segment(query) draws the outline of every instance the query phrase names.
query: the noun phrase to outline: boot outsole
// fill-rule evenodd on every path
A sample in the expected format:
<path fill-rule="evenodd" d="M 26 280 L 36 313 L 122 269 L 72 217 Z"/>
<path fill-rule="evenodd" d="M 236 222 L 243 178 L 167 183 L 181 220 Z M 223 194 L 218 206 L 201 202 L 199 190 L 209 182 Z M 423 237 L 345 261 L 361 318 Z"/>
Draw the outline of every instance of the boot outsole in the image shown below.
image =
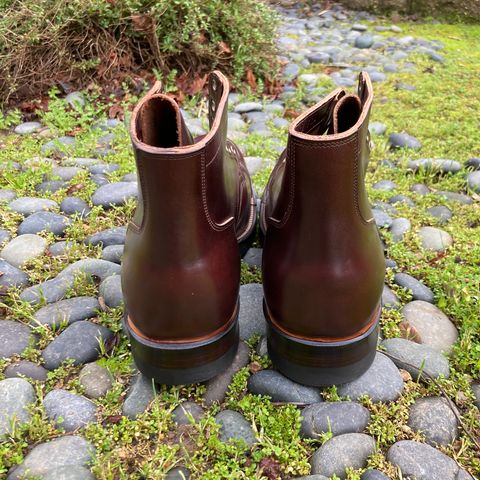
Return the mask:
<path fill-rule="evenodd" d="M 275 368 L 295 382 L 312 386 L 327 386 L 343 384 L 359 378 L 371 365 L 375 357 L 379 331 L 380 310 L 371 327 L 363 334 L 350 340 L 331 342 L 320 342 L 300 339 L 286 334 L 274 326 L 270 320 L 264 302 L 264 311 L 267 322 L 267 343 L 269 356 Z"/>
<path fill-rule="evenodd" d="M 146 376 L 153 379 L 157 384 L 182 385 L 204 382 L 214 377 L 229 367 L 233 360 L 237 351 L 239 342 L 238 309 L 235 319 L 226 331 L 204 341 L 179 343 L 165 343 L 152 341 L 138 335 L 130 328 L 124 316 L 123 321 L 123 327 L 129 338 L 133 357 L 137 368 Z"/>

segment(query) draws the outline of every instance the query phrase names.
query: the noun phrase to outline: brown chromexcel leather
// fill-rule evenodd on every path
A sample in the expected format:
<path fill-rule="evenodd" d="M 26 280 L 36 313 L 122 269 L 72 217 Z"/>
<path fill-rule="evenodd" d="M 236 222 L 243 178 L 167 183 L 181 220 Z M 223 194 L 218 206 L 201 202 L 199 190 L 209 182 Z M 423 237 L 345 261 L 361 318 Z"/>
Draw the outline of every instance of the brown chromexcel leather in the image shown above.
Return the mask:
<path fill-rule="evenodd" d="M 295 120 L 290 127 L 287 148 L 276 164 L 263 198 L 260 220 L 265 236 L 263 256 L 263 274 L 266 317 L 281 332 L 295 338 L 319 342 L 340 342 L 350 340 L 367 332 L 378 319 L 385 269 L 383 251 L 367 197 L 364 182 L 369 153 L 368 121 L 373 96 L 372 87 L 368 74 L 362 72 L 359 79 L 358 95 L 348 95 L 341 89 L 336 90 Z"/>
<path fill-rule="evenodd" d="M 138 336 L 148 341 L 175 344 L 203 341 L 221 334 L 236 320 L 240 272 L 239 243 L 251 234 L 255 221 L 255 203 L 251 184 L 243 157 L 237 147 L 227 139 L 227 101 L 229 90 L 228 80 L 219 72 L 213 72 L 209 79 L 209 111 L 210 131 L 204 136 L 194 140 L 186 127 L 180 109 L 172 99 L 157 92 L 158 84 L 140 101 L 133 113 L 131 121 L 131 135 L 137 166 L 140 186 L 137 210 L 128 227 L 122 271 L 122 283 L 126 306 L 128 327 Z"/>

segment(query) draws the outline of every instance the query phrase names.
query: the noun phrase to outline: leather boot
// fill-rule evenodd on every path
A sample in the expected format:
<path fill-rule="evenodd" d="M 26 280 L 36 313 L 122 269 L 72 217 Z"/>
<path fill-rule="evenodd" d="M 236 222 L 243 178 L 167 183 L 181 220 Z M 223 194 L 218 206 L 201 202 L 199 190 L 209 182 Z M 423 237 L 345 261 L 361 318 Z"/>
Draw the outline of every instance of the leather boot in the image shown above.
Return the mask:
<path fill-rule="evenodd" d="M 372 363 L 376 350 L 385 266 L 382 246 L 366 193 L 364 181 L 369 155 L 368 121 L 373 95 L 372 87 L 368 74 L 362 73 L 359 78 L 358 95 L 349 95 L 339 88 L 296 119 L 290 126 L 287 149 L 280 157 L 272 173 L 263 198 L 260 216 L 261 226 L 265 234 L 263 256 L 264 310 L 268 328 L 268 350 L 275 367 L 287 376 L 298 382 L 317 386 L 343 383 L 360 376 Z"/>
<path fill-rule="evenodd" d="M 159 383 L 182 384 L 204 381 L 224 370 L 233 360 L 238 344 L 238 301 L 240 277 L 240 246 L 250 238 L 255 226 L 256 204 L 246 165 L 239 149 L 227 139 L 227 102 L 229 91 L 228 80 L 219 72 L 213 72 L 209 79 L 209 113 L 210 131 L 204 136 L 193 140 L 186 126 L 179 108 L 172 98 L 158 93 L 159 83 L 141 100 L 134 110 L 131 119 L 131 136 L 139 178 L 139 195 L 137 209 L 128 227 L 123 261 L 122 282 L 126 312 L 124 323 L 129 336 L 135 362 L 141 372 Z"/>

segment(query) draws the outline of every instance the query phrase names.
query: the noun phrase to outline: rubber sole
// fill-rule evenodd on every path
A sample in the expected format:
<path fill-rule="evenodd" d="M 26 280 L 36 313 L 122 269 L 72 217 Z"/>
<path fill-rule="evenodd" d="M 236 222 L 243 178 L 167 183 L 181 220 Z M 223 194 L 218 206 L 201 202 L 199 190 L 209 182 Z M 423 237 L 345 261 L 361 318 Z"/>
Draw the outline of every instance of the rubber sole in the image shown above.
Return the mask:
<path fill-rule="evenodd" d="M 267 322 L 267 342 L 269 355 L 275 368 L 279 370 L 284 375 L 298 383 L 313 386 L 326 386 L 337 385 L 351 381 L 361 376 L 371 365 L 375 357 L 378 338 L 380 313 L 378 315 L 370 329 L 363 334 L 350 340 L 333 342 L 321 342 L 305 340 L 290 336 L 281 331 L 270 322 L 264 302 L 264 311 Z"/>
<path fill-rule="evenodd" d="M 146 377 L 153 378 L 156 383 L 172 385 L 183 385 L 202 382 L 211 379 L 229 367 L 233 360 L 237 351 L 239 341 L 238 314 L 227 330 L 216 336 L 204 341 L 179 343 L 165 343 L 152 341 L 138 335 L 130 328 L 125 317 L 123 321 L 123 326 L 130 340 L 132 354 L 137 367 Z"/>

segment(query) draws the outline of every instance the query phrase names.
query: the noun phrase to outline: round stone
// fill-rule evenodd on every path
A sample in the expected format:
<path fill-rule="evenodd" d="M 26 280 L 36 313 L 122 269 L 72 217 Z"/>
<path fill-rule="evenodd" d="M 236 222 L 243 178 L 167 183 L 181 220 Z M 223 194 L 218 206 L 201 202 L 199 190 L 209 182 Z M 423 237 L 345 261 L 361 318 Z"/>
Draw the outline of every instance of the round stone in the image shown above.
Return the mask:
<path fill-rule="evenodd" d="M 8 203 L 9 208 L 13 211 L 21 214 L 25 216 L 28 216 L 38 212 L 53 210 L 57 210 L 58 205 L 55 201 L 47 199 L 34 197 L 20 197 Z"/>
<path fill-rule="evenodd" d="M 462 193 L 447 191 L 436 191 L 435 194 L 448 200 L 466 205 L 468 205 L 473 203 L 473 199 L 467 195 L 466 195 Z"/>
<path fill-rule="evenodd" d="M 480 170 L 480 157 L 473 157 L 475 158 L 471 158 L 466 161 L 466 166 L 474 170 Z"/>
<path fill-rule="evenodd" d="M 28 326 L 17 321 L 5 320 L 0 320 L 0 358 L 9 358 L 13 356 L 22 354 L 29 345 L 34 345 L 36 341 L 36 337 Z"/>
<path fill-rule="evenodd" d="M 380 180 L 373 185 L 373 189 L 385 191 L 392 191 L 399 187 L 398 186 L 395 182 L 394 182 L 390 180 Z"/>
<path fill-rule="evenodd" d="M 12 265 L 16 267 L 21 267 L 26 263 L 44 254 L 48 244 L 46 239 L 34 234 L 23 234 L 25 235 L 20 235 L 11 240 L 0 252 L 0 256 Z"/>
<path fill-rule="evenodd" d="M 351 382 L 338 386 L 337 391 L 340 396 L 349 397 L 353 400 L 357 400 L 364 395 L 368 395 L 373 402 L 386 402 L 395 401 L 401 394 L 403 390 L 403 380 L 395 364 L 387 357 L 381 353 L 377 353 L 373 362 L 369 369 L 362 375 Z"/>
<path fill-rule="evenodd" d="M 35 190 L 39 193 L 54 193 L 64 188 L 66 188 L 67 184 L 62 180 L 49 180 L 42 182 L 35 187 Z"/>
<path fill-rule="evenodd" d="M 365 49 L 369 48 L 373 45 L 374 41 L 374 39 L 372 35 L 366 34 L 362 34 L 364 35 L 356 36 L 354 44 L 356 48 Z"/>
<path fill-rule="evenodd" d="M 250 175 L 253 175 L 264 168 L 267 160 L 261 157 L 245 157 L 245 161 Z"/>
<path fill-rule="evenodd" d="M 304 438 L 318 439 L 322 433 L 331 432 L 333 436 L 349 433 L 358 433 L 364 431 L 370 420 L 370 412 L 363 406 L 355 402 L 339 401 L 341 402 L 328 402 L 316 403 L 308 406 L 302 410 L 301 436 Z"/>
<path fill-rule="evenodd" d="M 51 177 L 59 177 L 61 180 L 68 181 L 72 180 L 78 174 L 83 171 L 83 169 L 79 167 L 73 166 L 57 166 L 52 169 Z"/>
<path fill-rule="evenodd" d="M 60 210 L 64 213 L 68 215 L 72 215 L 77 214 L 81 216 L 87 215 L 91 210 L 87 203 L 82 199 L 78 197 L 65 197 L 63 201 L 61 202 L 60 206 Z"/>
<path fill-rule="evenodd" d="M 418 232 L 421 242 L 423 248 L 439 252 L 443 252 L 444 251 L 453 244 L 453 240 L 450 234 L 438 228 L 428 226 L 420 228 L 419 232 Z"/>
<path fill-rule="evenodd" d="M 261 103 L 255 102 L 243 102 L 245 103 L 240 103 L 235 106 L 234 111 L 237 113 L 245 113 L 255 111 L 262 111 L 263 107 Z"/>
<path fill-rule="evenodd" d="M 0 203 L 9 203 L 13 201 L 16 197 L 17 196 L 15 191 L 10 189 L 0 189 Z"/>
<path fill-rule="evenodd" d="M 86 467 L 92 460 L 95 454 L 95 449 L 93 445 L 82 437 L 77 435 L 67 435 L 36 446 L 27 454 L 22 464 L 10 470 L 7 480 L 22 480 L 27 473 L 31 476 L 42 477 L 57 468 L 64 467 L 74 468 L 80 466 Z"/>
<path fill-rule="evenodd" d="M 382 306 L 385 308 L 390 309 L 394 309 L 399 308 L 400 304 L 400 302 L 396 294 L 386 285 L 384 285 L 382 295 Z"/>
<path fill-rule="evenodd" d="M 95 476 L 86 468 L 82 466 L 74 466 L 68 465 L 48 470 L 42 477 L 42 480 L 96 480 Z"/>
<path fill-rule="evenodd" d="M 463 472 L 455 461 L 438 450 L 429 445 L 409 440 L 404 440 L 396 443 L 390 447 L 387 456 L 387 460 L 400 469 L 404 477 L 419 480 L 457 480 Z M 468 476 L 465 478 L 472 478 Z"/>
<path fill-rule="evenodd" d="M 79 382 L 84 387 L 85 395 L 91 398 L 99 398 L 103 396 L 112 388 L 113 382 L 112 377 L 107 368 L 101 366 L 96 363 L 89 363 L 82 368 L 79 375 Z"/>
<path fill-rule="evenodd" d="M 392 133 L 389 137 L 389 144 L 391 149 L 408 148 L 415 150 L 419 150 L 421 148 L 421 144 L 419 140 L 412 136 L 408 134 L 404 133 Z"/>
<path fill-rule="evenodd" d="M 152 380 L 141 374 L 137 374 L 133 379 L 132 383 L 127 393 L 122 409 L 123 415 L 133 420 L 137 418 L 141 414 L 146 411 L 155 397 L 156 392 L 155 389 L 155 385 Z"/>
<path fill-rule="evenodd" d="M 418 184 L 411 185 L 413 186 L 409 190 L 419 195 L 426 195 L 430 193 L 430 189 L 425 185 L 416 183 Z"/>
<path fill-rule="evenodd" d="M 136 198 L 138 194 L 138 184 L 135 182 L 116 182 L 100 186 L 92 196 L 92 203 L 97 206 L 99 205 L 107 208 L 113 206 L 124 205 L 127 200 Z"/>
<path fill-rule="evenodd" d="M 253 283 L 249 284 L 241 285 L 240 290 L 240 305 L 238 323 L 239 321 L 240 338 L 246 340 L 255 335 L 265 335 L 266 331 L 265 321 L 263 311 L 263 285 Z"/>
<path fill-rule="evenodd" d="M 100 284 L 99 291 L 99 296 L 103 297 L 105 303 L 108 307 L 113 308 L 120 307 L 123 303 L 123 295 L 122 290 L 121 279 L 120 275 L 114 275 L 109 277 L 108 277 Z"/>
<path fill-rule="evenodd" d="M 190 471 L 186 468 L 182 466 L 180 466 L 172 469 L 168 471 L 165 477 L 165 480 L 187 480 L 191 477 L 190 475 Z"/>
<path fill-rule="evenodd" d="M 404 325 L 408 333 L 409 329 L 416 342 L 425 344 L 440 352 L 450 353 L 458 338 L 458 332 L 455 326 L 445 314 L 434 305 L 423 301 L 414 301 L 409 303 L 401 310 L 404 318 Z"/>
<path fill-rule="evenodd" d="M 296 383 L 274 370 L 261 370 L 250 377 L 248 381 L 248 388 L 251 393 L 259 395 L 265 395 L 270 397 L 272 401 L 277 402 L 301 403 L 304 404 L 322 402 L 321 396 L 317 388 L 306 386 Z"/>
<path fill-rule="evenodd" d="M 124 251 L 124 246 L 122 245 L 109 245 L 102 250 L 102 259 L 119 264 L 121 263 L 121 259 Z"/>
<path fill-rule="evenodd" d="M 398 285 L 410 291 L 414 300 L 422 300 L 430 303 L 434 303 L 434 295 L 432 291 L 422 283 L 411 276 L 405 273 L 397 273 L 394 277 L 394 282 Z"/>
<path fill-rule="evenodd" d="M 480 385 L 479 383 L 475 383 L 471 386 L 474 395 L 475 401 L 474 399 L 474 403 L 480 410 Z"/>
<path fill-rule="evenodd" d="M 99 174 L 103 175 L 115 172 L 116 171 L 120 168 L 118 164 L 112 164 L 101 163 L 97 164 L 88 166 L 88 171 L 93 175 L 99 175 Z"/>
<path fill-rule="evenodd" d="M 411 406 L 408 424 L 414 431 L 422 433 L 425 437 L 425 441 L 429 444 L 433 446 L 439 445 L 446 446 L 453 442 L 457 437 L 459 424 L 456 416 L 446 399 L 439 397 L 432 397 L 428 398 L 420 398 Z"/>
<path fill-rule="evenodd" d="M 73 359 L 74 366 L 97 360 L 100 353 L 100 342 L 107 344 L 112 341 L 114 336 L 113 332 L 105 327 L 91 323 L 87 321 L 78 321 L 68 327 L 46 347 L 42 354 L 47 369 L 53 370 L 59 367 L 66 359 Z"/>
<path fill-rule="evenodd" d="M 67 255 L 68 253 L 71 249 L 74 243 L 69 241 L 58 241 L 49 246 L 48 251 L 52 256 L 58 256 Z"/>
<path fill-rule="evenodd" d="M 128 173 L 126 174 L 121 178 L 122 182 L 138 182 L 138 177 L 137 173 L 131 172 L 133 173 Z"/>
<path fill-rule="evenodd" d="M 389 228 L 392 224 L 393 221 L 389 214 L 377 208 L 373 208 L 375 209 L 372 209 L 372 213 L 375 220 L 376 225 L 380 228 Z"/>
<path fill-rule="evenodd" d="M 65 101 L 73 108 L 80 108 L 84 107 L 86 102 L 84 97 L 82 93 L 78 91 L 75 91 L 70 93 L 65 97 Z"/>
<path fill-rule="evenodd" d="M 382 344 L 386 351 L 392 357 L 390 357 L 397 366 L 409 372 L 415 380 L 425 374 L 434 378 L 441 376 L 448 378 L 450 373 L 448 360 L 442 354 L 428 346 L 409 341 L 409 340 L 399 338 L 385 339 Z"/>
<path fill-rule="evenodd" d="M 14 132 L 17 134 L 21 135 L 25 135 L 33 133 L 37 131 L 42 127 L 41 123 L 34 121 L 30 121 L 32 122 L 25 122 L 15 127 Z"/>
<path fill-rule="evenodd" d="M 415 206 L 415 202 L 407 196 L 402 194 L 392 196 L 389 200 L 389 203 L 393 205 L 400 203 L 402 203 L 410 207 L 414 207 Z"/>
<path fill-rule="evenodd" d="M 407 218 L 401 217 L 393 219 L 392 223 L 390 227 L 390 231 L 392 235 L 392 239 L 394 242 L 398 242 L 402 241 L 406 233 L 410 231 L 411 227 L 411 222 Z"/>
<path fill-rule="evenodd" d="M 91 235 L 85 240 L 85 243 L 95 246 L 98 245 L 102 245 L 104 248 L 111 245 L 122 245 L 125 243 L 126 233 L 127 227 L 114 227 L 109 229 L 104 230 Z"/>
<path fill-rule="evenodd" d="M 71 221 L 66 217 L 62 215 L 50 212 L 38 212 L 30 215 L 18 226 L 18 235 L 29 234 L 35 234 L 44 231 L 53 233 L 54 235 L 63 236 L 67 227 L 71 224 Z"/>
<path fill-rule="evenodd" d="M 216 423 L 220 425 L 219 439 L 223 442 L 227 442 L 231 440 L 243 440 L 248 447 L 252 446 L 256 441 L 254 432 L 249 422 L 238 412 L 230 410 L 225 410 L 218 413 L 215 417 Z"/>
<path fill-rule="evenodd" d="M 16 287 L 22 287 L 28 284 L 28 277 L 26 273 L 19 269 L 11 265 L 4 260 L 0 259 L 0 294 L 5 293 L 9 288 Z"/>
<path fill-rule="evenodd" d="M 472 172 L 467 175 L 467 183 L 468 187 L 476 193 L 480 193 L 480 171 L 474 171 L 476 172 Z"/>
<path fill-rule="evenodd" d="M 10 378 L 0 381 L 0 439 L 5 435 L 11 433 L 14 428 L 29 422 L 31 415 L 28 410 L 28 407 L 35 402 L 35 391 L 28 381 L 20 378 Z"/>
<path fill-rule="evenodd" d="M 382 135 L 386 132 L 387 126 L 380 122 L 370 122 L 368 127 L 371 134 L 376 135 Z"/>
<path fill-rule="evenodd" d="M 452 213 L 450 209 L 448 207 L 441 205 L 437 205 L 439 206 L 434 206 L 427 209 L 427 211 L 430 215 L 439 220 L 439 222 L 443 224 L 448 222 L 452 217 Z"/>
<path fill-rule="evenodd" d="M 359 469 L 365 467 L 369 456 L 375 452 L 376 448 L 374 439 L 366 434 L 358 433 L 350 433 L 333 437 L 324 444 L 315 452 L 310 461 L 312 468 L 311 472 L 315 474 L 320 474 L 329 478 L 335 475 L 341 479 L 346 479 L 346 469 L 349 468 Z"/>
<path fill-rule="evenodd" d="M 175 424 L 180 425 L 190 425 L 193 423 L 197 423 L 201 420 L 204 415 L 204 411 L 202 407 L 198 404 L 192 401 L 186 401 L 177 406 L 172 412 L 172 417 Z"/>
<path fill-rule="evenodd" d="M 26 360 L 22 360 L 18 362 L 11 364 L 6 368 L 4 373 L 6 378 L 20 378 L 24 377 L 32 380 L 39 381 L 43 381 L 47 380 L 48 371 L 42 366 Z"/>
<path fill-rule="evenodd" d="M 443 159 L 435 159 L 425 158 L 427 159 L 410 160 L 407 165 L 409 169 L 415 171 L 424 170 L 443 173 L 456 173 L 461 170 L 462 166 L 459 162 L 453 160 Z"/>
<path fill-rule="evenodd" d="M 47 394 L 44 398 L 43 403 L 47 417 L 54 422 L 57 428 L 70 432 L 76 430 L 96 421 L 96 413 L 97 409 L 94 403 L 84 397 L 75 394 L 62 389 L 54 389 Z"/>
<path fill-rule="evenodd" d="M 362 474 L 361 479 L 362 480 L 390 480 L 388 476 L 385 475 L 385 474 L 378 470 L 367 470 Z"/>

